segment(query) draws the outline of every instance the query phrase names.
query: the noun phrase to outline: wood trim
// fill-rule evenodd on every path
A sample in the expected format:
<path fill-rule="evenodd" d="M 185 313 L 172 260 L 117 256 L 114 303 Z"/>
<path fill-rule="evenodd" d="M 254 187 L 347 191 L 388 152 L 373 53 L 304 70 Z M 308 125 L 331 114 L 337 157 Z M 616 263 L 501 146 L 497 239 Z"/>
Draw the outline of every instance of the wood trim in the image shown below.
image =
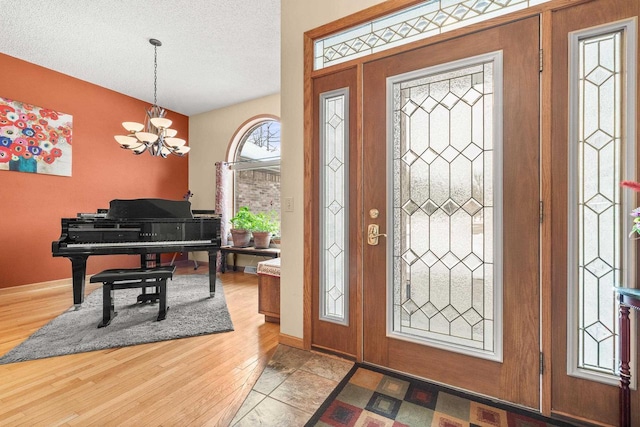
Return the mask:
<path fill-rule="evenodd" d="M 331 348 L 319 345 L 313 344 L 312 343 L 312 347 L 311 351 L 325 355 L 330 355 L 337 358 L 341 359 L 345 359 L 355 361 L 355 357 L 351 354 L 341 352 Z"/>
<path fill-rule="evenodd" d="M 587 426 L 600 427 L 614 427 L 612 424 L 602 423 L 583 417 L 572 414 L 568 414 L 564 412 L 554 411 L 553 413 L 555 419 L 565 420 L 572 423 L 580 422 Z"/>
<path fill-rule="evenodd" d="M 388 0 L 383 2 L 323 25 L 307 31 L 303 34 L 313 40 L 325 37 L 352 27 L 375 19 L 380 18 L 392 13 L 424 2 L 424 0 Z M 524 10 L 536 10 L 536 14 L 540 13 L 547 10 L 556 10 L 595 0 L 552 0 L 552 1 L 531 7 Z M 512 14 L 508 14 L 507 17 L 515 16 Z"/>
<path fill-rule="evenodd" d="M 551 145 L 552 141 L 551 126 L 551 120 L 553 115 L 552 90 L 551 82 L 552 74 L 552 42 L 551 11 L 547 10 L 541 14 L 541 41 L 543 70 L 541 74 L 541 142 L 540 166 L 541 182 L 541 200 L 543 204 L 543 215 L 541 227 L 540 257 L 541 267 L 541 350 L 546 360 L 543 368 L 541 384 L 541 413 L 550 417 L 552 405 L 551 393 L 552 365 L 551 361 L 552 349 L 551 319 L 552 291 L 551 269 L 552 265 L 552 242 L 551 238 L 552 226 L 551 216 L 552 210 L 552 177 L 551 170 L 552 154 Z"/>
<path fill-rule="evenodd" d="M 357 233 L 355 258 L 357 275 L 352 284 L 356 286 L 356 296 L 355 300 L 356 308 L 356 319 L 352 320 L 356 322 L 356 359 L 359 363 L 363 361 L 363 343 L 364 331 L 363 308 L 363 262 L 365 238 L 365 217 L 367 213 L 363 215 L 357 215 L 358 223 L 353 225 L 361 232 Z M 355 175 L 358 179 L 357 183 L 351 187 L 357 192 L 356 212 L 364 212 L 363 187 L 363 158 L 364 154 L 363 147 L 363 98 L 362 94 L 363 86 L 363 64 L 358 64 L 356 72 L 357 76 L 356 86 L 358 94 L 358 98 L 356 102 L 356 123 L 351 125 L 356 125 L 356 151 L 360 154 L 360 158 L 356 163 L 356 168 Z M 353 165 L 353 161 L 349 162 Z"/>
<path fill-rule="evenodd" d="M 311 236 L 314 228 L 314 219 L 317 212 L 314 196 L 313 170 L 312 166 L 313 156 L 313 110 L 312 106 L 313 94 L 311 72 L 313 65 L 313 40 L 305 33 L 304 38 L 304 89 L 304 133 L 304 225 L 303 230 L 305 236 Z M 312 326 L 312 303 L 313 261 L 317 256 L 314 251 L 314 239 L 304 239 L 303 259 L 303 344 L 301 348 L 311 350 Z"/>
<path fill-rule="evenodd" d="M 311 76 L 316 77 L 352 67 L 359 63 L 369 62 L 429 45 L 460 37 L 501 25 L 539 15 L 545 12 L 558 10 L 596 0 L 552 0 L 552 1 L 517 11 L 443 33 L 376 53 L 334 65 L 318 70 L 313 70 L 313 57 L 311 65 Z M 421 2 L 407 1 L 404 6 L 396 7 L 391 6 L 387 9 L 383 9 L 388 3 L 397 3 L 391 0 L 384 3 L 349 16 L 343 19 L 306 32 L 305 35 L 312 39 L 312 47 L 314 40 L 328 36 L 333 33 L 348 29 L 349 27 L 375 19 Z M 351 24 L 334 29 L 332 24 L 344 21 Z M 376 9 L 377 15 L 369 15 L 370 9 Z M 359 13 L 366 13 L 367 18 L 360 19 Z M 322 32 L 321 29 L 328 29 L 330 32 Z"/>
<path fill-rule="evenodd" d="M 305 342 L 306 340 L 296 337 L 291 336 L 286 334 L 280 333 L 278 340 L 279 344 L 285 345 L 299 349 L 310 350 L 305 348 L 306 343 Z"/>
<path fill-rule="evenodd" d="M 307 31 L 304 34 L 314 40 L 325 37 L 330 35 L 367 22 L 424 2 L 424 0 L 388 0 L 339 19 Z M 536 14 L 540 13 L 547 10 L 555 10 L 581 3 L 594 0 L 552 0 L 552 1 L 531 7 L 527 10 L 536 10 Z M 514 15 L 510 14 L 505 16 L 510 17 Z"/>

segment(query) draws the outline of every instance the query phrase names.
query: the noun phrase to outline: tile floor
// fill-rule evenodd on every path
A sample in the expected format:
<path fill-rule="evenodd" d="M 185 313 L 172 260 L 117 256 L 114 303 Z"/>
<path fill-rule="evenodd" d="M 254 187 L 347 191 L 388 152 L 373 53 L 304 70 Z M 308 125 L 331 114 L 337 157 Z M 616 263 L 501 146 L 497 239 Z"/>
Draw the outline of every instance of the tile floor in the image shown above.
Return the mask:
<path fill-rule="evenodd" d="M 283 345 L 279 345 L 276 351 L 231 423 L 233 427 L 278 426 L 303 426 L 310 418 L 352 367 L 353 363 L 340 358 L 304 351 Z"/>
<path fill-rule="evenodd" d="M 352 409 L 367 408 L 366 412 L 360 409 L 365 416 L 358 419 L 357 425 L 391 426 L 396 425 L 499 426 L 505 427 L 513 425 L 547 427 L 566 424 L 550 424 L 514 413 L 481 404 L 444 391 L 417 392 L 411 394 L 412 386 L 405 381 L 360 367 L 336 399 L 348 403 Z M 301 427 L 306 423 L 353 366 L 352 362 L 332 356 L 305 351 L 279 344 L 276 351 L 231 423 L 232 427 Z M 386 400 L 372 399 L 381 393 L 405 401 L 392 416 L 384 412 L 391 407 Z M 477 418 L 484 414 L 489 414 L 492 421 L 498 415 L 501 420 L 498 424 Z M 324 420 L 326 412 L 317 424 L 326 426 L 335 425 L 332 421 Z M 344 415 L 349 411 L 341 410 L 339 414 Z"/>

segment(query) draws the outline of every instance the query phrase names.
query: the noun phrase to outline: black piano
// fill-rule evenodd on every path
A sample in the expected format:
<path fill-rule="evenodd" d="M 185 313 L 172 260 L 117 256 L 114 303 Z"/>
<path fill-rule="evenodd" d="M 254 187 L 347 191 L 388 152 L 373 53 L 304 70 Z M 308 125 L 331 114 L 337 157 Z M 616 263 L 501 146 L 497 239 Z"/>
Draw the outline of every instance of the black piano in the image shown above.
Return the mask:
<path fill-rule="evenodd" d="M 86 267 L 87 257 L 95 255 L 140 254 L 141 266 L 146 267 L 150 258 L 158 262 L 161 253 L 200 251 L 207 251 L 209 256 L 209 278 L 211 295 L 215 291 L 216 265 L 217 254 L 221 244 L 219 215 L 193 215 L 190 201 L 179 201 L 160 199 L 145 199 L 123 200 L 116 199 L 111 201 L 107 212 L 92 214 L 80 214 L 75 218 L 61 218 L 62 230 L 60 238 L 52 243 L 52 256 L 57 257 L 65 257 L 70 259 L 72 264 L 73 290 L 74 303 L 78 308 L 84 298 Z"/>

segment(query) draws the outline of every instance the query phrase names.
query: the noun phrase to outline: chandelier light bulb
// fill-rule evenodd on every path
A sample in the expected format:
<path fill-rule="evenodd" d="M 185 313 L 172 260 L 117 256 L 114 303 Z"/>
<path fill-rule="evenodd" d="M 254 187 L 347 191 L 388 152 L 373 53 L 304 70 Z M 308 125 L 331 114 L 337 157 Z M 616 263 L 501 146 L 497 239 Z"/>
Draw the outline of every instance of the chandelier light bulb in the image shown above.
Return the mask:
<path fill-rule="evenodd" d="M 151 124 L 157 128 L 161 129 L 165 128 L 163 129 L 169 128 L 170 125 L 171 127 L 172 121 L 170 120 L 165 118 L 159 117 L 155 117 L 150 119 Z"/>
<path fill-rule="evenodd" d="M 143 144 L 142 144 L 137 147 L 131 149 L 134 153 L 135 154 L 140 154 L 144 152 L 147 148 L 147 146 Z"/>
<path fill-rule="evenodd" d="M 117 135 L 113 138 L 124 148 L 131 148 L 129 147 L 136 145 L 134 146 L 140 145 L 140 143 L 135 137 L 129 136 Z"/>
<path fill-rule="evenodd" d="M 135 122 L 123 122 L 122 125 L 126 130 L 132 133 L 139 132 L 143 130 L 144 126 L 143 124 Z"/>
<path fill-rule="evenodd" d="M 168 155 L 172 153 L 172 152 L 173 151 L 168 148 L 163 146 L 160 151 L 161 156 L 166 158 Z"/>
<path fill-rule="evenodd" d="M 177 130 L 169 128 L 165 129 L 165 134 L 164 134 L 166 138 L 175 137 L 173 136 L 177 135 Z"/>
<path fill-rule="evenodd" d="M 176 149 L 175 152 L 176 153 L 180 155 L 184 155 L 188 153 L 190 151 L 190 147 L 186 146 L 181 146 Z"/>
<path fill-rule="evenodd" d="M 153 143 L 157 141 L 158 139 L 158 135 L 150 132 L 136 132 L 135 135 L 137 139 L 145 143 Z"/>
<path fill-rule="evenodd" d="M 186 144 L 186 140 L 179 138 L 172 137 L 170 138 L 165 138 L 164 140 L 166 144 L 172 147 L 177 148 L 182 146 Z"/>

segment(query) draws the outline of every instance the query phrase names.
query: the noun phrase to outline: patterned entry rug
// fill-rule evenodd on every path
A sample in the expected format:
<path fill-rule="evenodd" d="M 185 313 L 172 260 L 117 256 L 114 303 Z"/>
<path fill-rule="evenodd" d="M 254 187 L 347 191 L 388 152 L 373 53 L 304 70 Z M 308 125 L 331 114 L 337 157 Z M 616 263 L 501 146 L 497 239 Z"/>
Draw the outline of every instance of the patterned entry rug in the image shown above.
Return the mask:
<path fill-rule="evenodd" d="M 157 321 L 158 303 L 137 304 L 137 297 L 142 291 L 137 288 L 116 290 L 114 300 L 117 314 L 106 328 L 96 328 L 102 319 L 102 288 L 99 288 L 86 297 L 79 310 L 71 308 L 57 317 L 32 335 L 25 341 L 0 358 L 0 364 L 106 349 L 208 334 L 232 331 L 233 325 L 227 307 L 221 282 L 217 279 L 215 297 L 209 297 L 209 275 L 174 275 L 173 279 L 167 281 L 167 304 L 169 309 L 165 320 Z"/>
<path fill-rule="evenodd" d="M 468 426 L 531 427 L 571 426 L 571 424 L 547 418 L 532 412 L 468 395 L 454 390 L 373 367 L 356 364 L 334 391 L 315 413 L 305 426 L 340 427 L 346 426 L 389 427 L 417 426 L 458 427 Z"/>

